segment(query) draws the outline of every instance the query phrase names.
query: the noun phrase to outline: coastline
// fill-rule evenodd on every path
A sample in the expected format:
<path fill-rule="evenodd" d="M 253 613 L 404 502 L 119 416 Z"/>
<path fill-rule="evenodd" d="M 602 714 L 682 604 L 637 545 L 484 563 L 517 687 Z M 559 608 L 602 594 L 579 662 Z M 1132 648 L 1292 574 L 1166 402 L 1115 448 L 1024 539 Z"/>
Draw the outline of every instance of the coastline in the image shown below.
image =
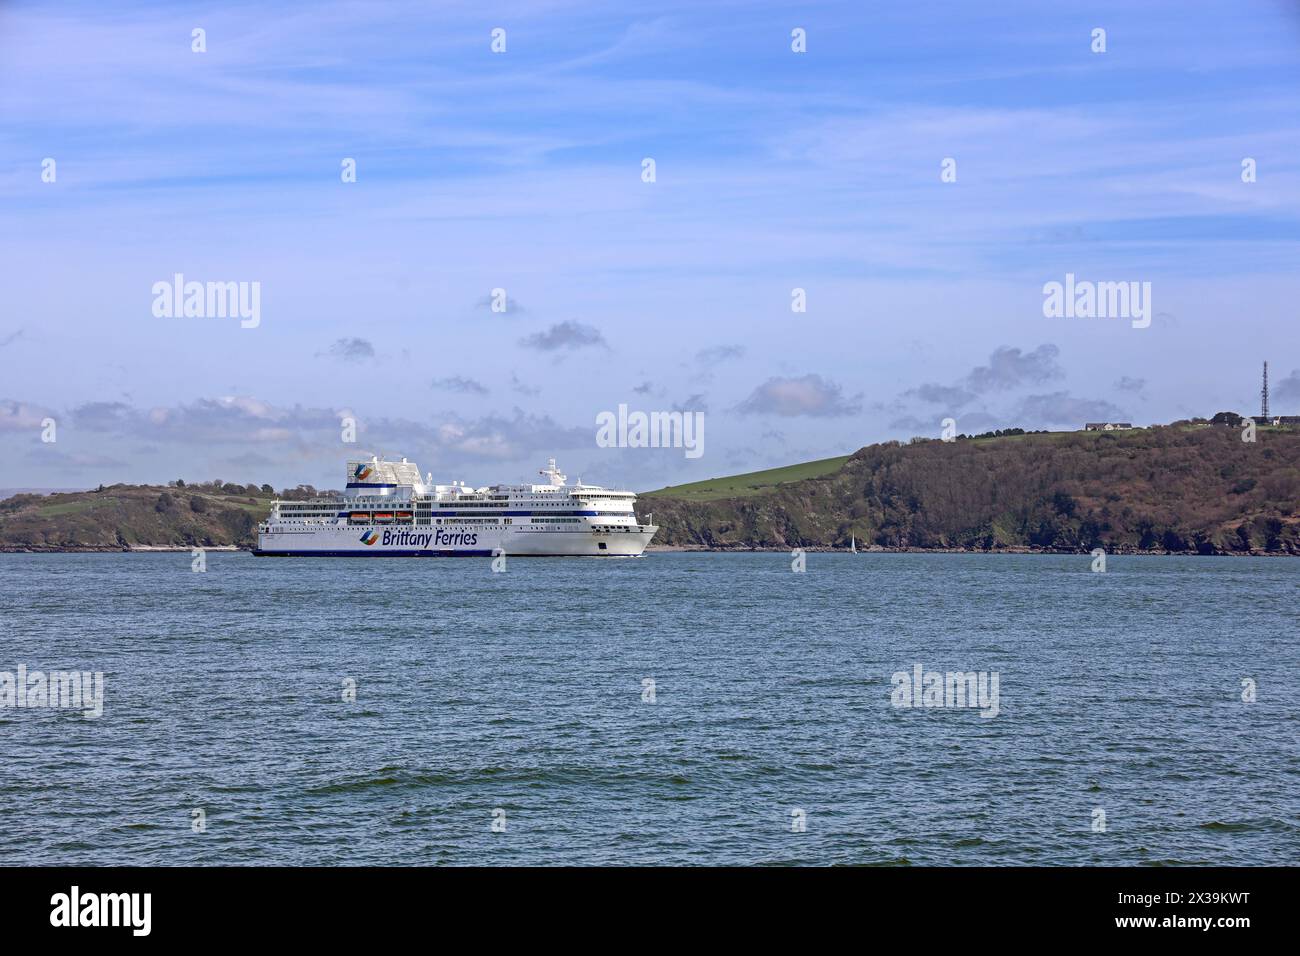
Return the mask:
<path fill-rule="evenodd" d="M 955 548 L 887 547 L 875 545 L 858 549 L 857 554 L 970 554 L 1015 555 L 1035 554 L 1050 555 L 1091 555 L 1090 550 L 1060 549 L 1018 546 L 992 549 Z M 1300 557 L 1297 553 L 1289 551 L 1223 551 L 1219 550 L 1204 552 L 1192 549 L 1180 550 L 1120 548 L 1106 551 L 1107 556 L 1184 556 L 1207 557 Z M 662 552 L 758 553 L 765 552 L 790 554 L 794 547 L 749 546 L 745 547 L 715 547 L 684 545 L 650 545 L 645 552 Z M 846 547 L 806 546 L 801 549 L 807 553 L 852 553 Z"/>
<path fill-rule="evenodd" d="M 229 545 L 135 546 L 127 547 L 105 546 L 39 547 L 0 546 L 0 554 L 62 554 L 189 553 L 197 549 L 207 552 L 252 552 L 254 548 Z M 1090 555 L 1092 551 L 1017 546 L 991 549 L 953 548 L 889 547 L 875 545 L 858 549 L 858 554 L 977 554 L 1000 555 Z M 1269 557 L 1300 557 L 1297 552 L 1256 550 L 1242 551 L 1212 551 L 1119 548 L 1105 552 L 1109 556 Z M 786 546 L 737 546 L 711 547 L 699 545 L 651 545 L 644 553 L 774 553 L 789 554 L 795 548 Z M 845 547 L 806 546 L 801 549 L 806 553 L 852 553 Z"/>

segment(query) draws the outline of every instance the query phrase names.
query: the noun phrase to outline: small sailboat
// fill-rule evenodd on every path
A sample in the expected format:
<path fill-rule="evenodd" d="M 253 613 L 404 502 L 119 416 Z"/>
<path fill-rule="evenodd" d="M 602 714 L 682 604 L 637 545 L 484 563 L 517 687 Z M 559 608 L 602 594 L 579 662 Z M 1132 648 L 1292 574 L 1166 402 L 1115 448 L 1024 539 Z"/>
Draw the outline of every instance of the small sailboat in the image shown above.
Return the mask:
<path fill-rule="evenodd" d="M 850 551 L 855 554 L 857 553 L 855 536 L 851 536 L 851 540 Z"/>

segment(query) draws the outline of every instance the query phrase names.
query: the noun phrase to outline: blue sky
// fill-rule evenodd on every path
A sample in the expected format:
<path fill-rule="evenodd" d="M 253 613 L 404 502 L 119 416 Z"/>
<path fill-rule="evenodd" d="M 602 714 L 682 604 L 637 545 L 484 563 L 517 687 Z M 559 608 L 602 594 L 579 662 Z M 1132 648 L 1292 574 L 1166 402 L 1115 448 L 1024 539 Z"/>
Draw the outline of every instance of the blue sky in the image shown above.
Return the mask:
<path fill-rule="evenodd" d="M 1260 361 L 1269 359 L 1277 411 L 1300 412 L 1300 276 L 1300 6 L 1290 3 L 1032 3 L 979 4 L 470 3 L 76 4 L 0 5 L 0 244 L 6 281 L 0 328 L 0 487 L 72 487 L 177 477 L 338 486 L 344 458 L 361 451 L 408 455 L 443 479 L 516 480 L 554 454 L 571 475 L 638 489 L 848 452 L 875 440 L 937 434 L 948 415 L 967 433 L 1009 425 L 1064 428 L 1107 417 L 1145 423 L 1256 407 Z M 1156 317 L 1146 330 L 1122 320 L 1044 318 L 1042 285 L 1069 274 L 1096 281 L 1150 281 Z M 595 415 L 618 408 L 705 411 L 705 453 L 595 447 Z M 181 272 L 190 280 L 260 282 L 261 322 L 154 316 L 152 286 Z M 359 421 L 357 445 L 340 442 L 340 415 Z M 507 314 L 486 307 L 493 288 L 507 290 Z M 793 28 L 807 30 L 807 53 L 791 52 Z M 806 289 L 807 312 L 790 311 L 793 288 Z M 957 182 L 940 182 L 944 158 L 956 159 Z M 341 182 L 343 159 L 356 159 L 357 182 Z M 206 30 L 206 53 L 191 52 L 193 28 Z M 1244 157 L 1256 160 L 1257 182 L 1241 182 Z M 57 441 L 41 442 L 43 419 L 57 421 Z M 641 181 L 643 158 L 656 160 L 656 182 Z M 506 53 L 489 49 L 496 27 L 506 30 Z M 1096 27 L 1106 30 L 1106 53 L 1091 52 Z M 56 181 L 42 182 L 43 159 L 56 160 Z"/>

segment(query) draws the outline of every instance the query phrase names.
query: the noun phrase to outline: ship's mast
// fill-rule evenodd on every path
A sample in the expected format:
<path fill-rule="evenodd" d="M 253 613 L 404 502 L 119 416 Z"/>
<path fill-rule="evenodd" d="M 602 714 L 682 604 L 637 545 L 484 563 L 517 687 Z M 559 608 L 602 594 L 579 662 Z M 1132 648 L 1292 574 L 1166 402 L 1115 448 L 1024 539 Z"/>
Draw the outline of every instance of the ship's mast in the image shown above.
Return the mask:
<path fill-rule="evenodd" d="M 562 486 L 566 483 L 567 476 L 558 471 L 555 458 L 548 459 L 546 468 L 540 469 L 538 473 L 547 478 L 549 484 L 557 486 Z"/>

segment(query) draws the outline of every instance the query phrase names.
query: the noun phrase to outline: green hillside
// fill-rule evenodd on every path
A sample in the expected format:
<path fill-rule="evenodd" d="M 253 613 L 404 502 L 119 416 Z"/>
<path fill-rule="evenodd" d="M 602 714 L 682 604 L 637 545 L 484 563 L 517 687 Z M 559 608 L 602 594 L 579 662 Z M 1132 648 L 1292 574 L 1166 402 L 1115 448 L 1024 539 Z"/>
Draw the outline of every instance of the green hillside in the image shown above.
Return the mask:
<path fill-rule="evenodd" d="M 785 483 L 820 477 L 837 472 L 852 457 L 846 455 L 777 468 L 673 486 L 642 494 L 642 497 L 665 496 L 680 500 L 703 501 L 768 493 Z"/>
<path fill-rule="evenodd" d="M 115 485 L 92 491 L 51 494 L 18 494 L 0 501 L 0 550 L 56 551 L 61 550 L 126 550 L 137 548 L 248 547 L 254 544 L 257 523 L 269 514 L 273 494 L 268 487 L 210 483 L 177 487 Z"/>
<path fill-rule="evenodd" d="M 867 446 L 849 457 L 659 490 L 637 505 L 642 516 L 652 511 L 660 529 L 654 545 L 722 549 L 777 548 L 845 548 L 854 537 L 860 547 L 896 549 L 1087 551 L 1100 546 L 1112 552 L 1243 553 L 1300 553 L 1300 430 L 1260 427 L 1256 443 L 1243 443 L 1238 428 L 1179 423 L 1129 431 L 1034 433 L 946 442 L 918 439 Z"/>

